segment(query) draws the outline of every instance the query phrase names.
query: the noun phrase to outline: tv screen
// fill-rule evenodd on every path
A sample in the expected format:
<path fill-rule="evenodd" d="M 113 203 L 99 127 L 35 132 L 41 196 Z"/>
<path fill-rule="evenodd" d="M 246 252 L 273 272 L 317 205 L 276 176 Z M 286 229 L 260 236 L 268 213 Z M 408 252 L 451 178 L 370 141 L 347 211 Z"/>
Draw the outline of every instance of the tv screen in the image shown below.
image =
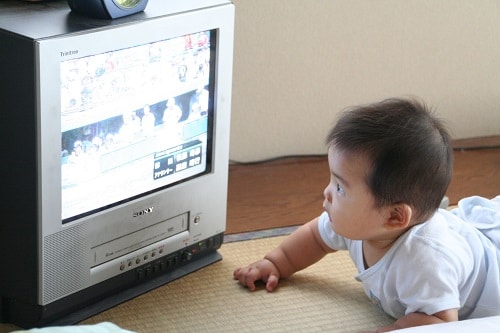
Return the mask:
<path fill-rule="evenodd" d="M 211 171 L 211 163 L 215 53 L 214 49 L 216 30 L 208 30 L 127 48 L 60 62 L 61 102 L 61 210 L 62 222 L 66 223 L 101 210 L 206 173 Z"/>

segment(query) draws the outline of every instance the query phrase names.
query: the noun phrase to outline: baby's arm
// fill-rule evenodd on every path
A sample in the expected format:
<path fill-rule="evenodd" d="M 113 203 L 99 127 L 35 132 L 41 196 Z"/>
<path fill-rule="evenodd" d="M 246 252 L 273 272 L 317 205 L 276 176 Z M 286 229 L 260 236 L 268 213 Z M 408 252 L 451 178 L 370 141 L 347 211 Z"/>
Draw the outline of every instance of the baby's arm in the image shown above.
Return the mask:
<path fill-rule="evenodd" d="M 428 315 L 423 313 L 411 313 L 400 318 L 392 325 L 380 328 L 375 331 L 376 333 L 383 332 L 387 332 L 400 329 L 418 326 L 434 324 L 449 322 L 458 320 L 458 309 L 449 309 L 436 313 L 432 315 Z"/>
<path fill-rule="evenodd" d="M 315 219 L 303 225 L 286 238 L 279 246 L 267 254 L 263 259 L 242 268 L 237 268 L 233 274 L 235 280 L 239 280 L 239 282 L 251 290 L 255 290 L 255 282 L 261 280 L 265 283 L 268 291 L 273 291 L 276 287 L 280 278 L 286 278 L 290 276 L 294 273 L 305 268 L 318 261 L 328 253 L 333 252 L 322 240 L 318 228 L 318 218 Z"/>

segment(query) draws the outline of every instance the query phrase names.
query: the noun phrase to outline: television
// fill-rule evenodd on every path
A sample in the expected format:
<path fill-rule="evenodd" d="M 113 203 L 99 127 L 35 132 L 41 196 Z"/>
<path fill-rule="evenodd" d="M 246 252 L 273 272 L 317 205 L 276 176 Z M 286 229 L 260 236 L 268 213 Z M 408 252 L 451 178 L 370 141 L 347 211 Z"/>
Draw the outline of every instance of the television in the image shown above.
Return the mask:
<path fill-rule="evenodd" d="M 234 4 L 224 0 L 151 0 L 144 12 L 113 20 L 90 19 L 72 12 L 65 1 L 36 2 L 4 1 L 0 2 L 0 133 L 2 144 L 1 182 L 2 216 L 0 223 L 0 252 L 3 262 L 0 278 L 0 322 L 12 323 L 26 328 L 74 323 L 221 259 L 218 249 L 222 245 L 226 222 L 234 19 Z"/>

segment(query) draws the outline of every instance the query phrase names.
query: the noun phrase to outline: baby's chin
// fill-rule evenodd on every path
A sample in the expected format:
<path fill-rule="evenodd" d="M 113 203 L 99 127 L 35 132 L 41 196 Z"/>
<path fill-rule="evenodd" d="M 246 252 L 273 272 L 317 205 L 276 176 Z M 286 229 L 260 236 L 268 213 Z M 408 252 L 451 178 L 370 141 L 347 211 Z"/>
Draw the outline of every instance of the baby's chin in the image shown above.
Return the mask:
<path fill-rule="evenodd" d="M 329 222 L 332 229 L 335 233 L 341 236 L 343 236 L 341 230 L 337 230 L 339 229 L 337 228 L 335 223 L 334 223 L 330 217 L 329 218 Z"/>
<path fill-rule="evenodd" d="M 354 235 L 350 234 L 347 234 L 338 228 L 335 227 L 335 223 L 330 219 L 329 220 L 330 224 L 332 229 L 335 233 L 336 234 L 347 239 L 354 240 L 363 240 L 358 237 Z"/>

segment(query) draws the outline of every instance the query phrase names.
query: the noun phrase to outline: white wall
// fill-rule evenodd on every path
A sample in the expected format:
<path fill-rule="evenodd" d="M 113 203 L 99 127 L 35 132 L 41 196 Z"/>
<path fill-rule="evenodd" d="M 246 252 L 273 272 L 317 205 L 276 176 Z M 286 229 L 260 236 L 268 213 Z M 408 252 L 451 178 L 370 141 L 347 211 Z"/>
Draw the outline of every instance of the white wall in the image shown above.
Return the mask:
<path fill-rule="evenodd" d="M 462 138 L 500 134 L 500 0 L 350 0 L 234 0 L 236 15 L 231 134 L 231 160 L 252 161 L 284 155 L 325 153 L 324 136 L 336 118 L 339 111 L 347 106 L 376 101 L 386 97 L 412 95 L 420 97 L 436 109 L 439 116 L 445 118 L 454 138 Z"/>

